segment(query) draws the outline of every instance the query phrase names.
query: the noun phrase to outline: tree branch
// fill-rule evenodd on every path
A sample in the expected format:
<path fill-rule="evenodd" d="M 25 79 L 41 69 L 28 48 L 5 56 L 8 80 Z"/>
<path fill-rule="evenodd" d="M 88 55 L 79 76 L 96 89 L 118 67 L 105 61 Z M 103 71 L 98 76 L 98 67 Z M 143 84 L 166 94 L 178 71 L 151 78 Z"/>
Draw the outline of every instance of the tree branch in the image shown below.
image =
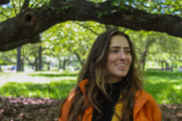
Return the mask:
<path fill-rule="evenodd" d="M 28 43 L 35 43 L 40 42 L 40 37 L 41 36 L 37 35 L 31 38 L 26 39 L 16 42 L 17 41 L 13 42 L 12 42 L 2 47 L 0 47 L 0 51 L 4 51 L 11 50 L 13 49 L 21 46 Z"/>
<path fill-rule="evenodd" d="M 7 4 L 11 1 L 9 0 L 0 0 L 0 5 Z"/>
<path fill-rule="evenodd" d="M 136 31 L 141 30 L 151 31 L 164 32 L 177 37 L 182 37 L 182 19 L 178 16 L 169 15 L 161 14 L 152 14 L 142 10 L 134 8 L 130 6 L 125 5 L 125 8 L 121 8 L 117 6 L 111 6 L 110 2 L 99 3 L 95 3 L 81 0 L 77 0 L 77 2 L 67 1 L 63 1 L 55 3 L 52 3 L 47 9 L 47 6 L 43 6 L 38 8 L 32 9 L 29 8 L 22 12 L 17 15 L 17 16 L 0 23 L 0 49 L 14 42 L 18 43 L 27 38 L 35 36 L 56 24 L 71 20 L 76 21 L 74 20 L 81 21 L 88 21 L 92 20 L 103 24 L 110 25 L 119 26 L 131 29 Z M 29 43 L 29 41 L 26 42 Z"/>

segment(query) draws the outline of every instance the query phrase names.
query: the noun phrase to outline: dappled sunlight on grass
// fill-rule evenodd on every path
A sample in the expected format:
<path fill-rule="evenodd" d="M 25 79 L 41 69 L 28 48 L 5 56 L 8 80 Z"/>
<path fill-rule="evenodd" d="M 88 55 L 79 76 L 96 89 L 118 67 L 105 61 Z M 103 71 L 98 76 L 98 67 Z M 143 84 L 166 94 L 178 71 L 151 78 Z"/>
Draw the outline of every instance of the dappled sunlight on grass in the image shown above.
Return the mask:
<path fill-rule="evenodd" d="M 8 73 L 4 74 L 0 73 L 0 95 L 3 96 L 25 97 L 47 97 L 59 99 L 63 99 L 66 98 L 70 91 L 75 85 L 77 81 L 77 78 L 78 72 L 62 72 L 64 73 L 56 72 L 34 72 L 32 73 Z M 175 103 L 179 104 L 182 103 L 182 72 L 172 72 L 152 71 L 143 72 L 145 76 L 146 75 L 144 83 L 144 90 L 148 92 L 154 97 L 158 104 Z M 6 82 L 2 86 L 1 82 Z"/>
<path fill-rule="evenodd" d="M 77 77 L 78 73 L 79 72 L 70 72 L 72 73 L 68 72 L 60 72 L 62 73 L 58 72 L 35 72 L 28 75 L 33 77 L 37 76 L 42 77 L 51 77 L 49 78 L 58 77 Z"/>
<path fill-rule="evenodd" d="M 20 72 L 16 73 L 0 73 L 0 87 L 9 82 L 13 82 L 24 83 L 28 82 L 33 83 L 49 83 L 53 81 L 68 80 L 76 80 L 77 78 L 77 72 L 73 73 L 68 72 L 70 73 L 65 74 L 65 71 L 64 73 L 56 72 L 49 72 L 51 73 L 45 72 L 39 72 L 25 73 Z"/>
<path fill-rule="evenodd" d="M 171 103 L 175 103 L 179 104 L 182 103 L 182 73 L 176 73 L 170 72 L 172 73 L 166 72 L 158 72 L 160 73 L 154 72 L 150 75 L 150 71 L 147 75 L 148 75 L 147 80 L 144 85 L 144 89 L 152 95 L 159 104 Z"/>
<path fill-rule="evenodd" d="M 66 98 L 71 89 L 73 88 L 76 83 L 76 81 L 74 80 L 62 80 L 58 82 L 52 82 L 43 84 L 35 83 L 23 83 L 9 82 L 5 85 L 1 87 L 0 88 L 0 95 L 2 96 L 6 96 L 23 97 L 47 97 L 51 98 L 62 99 Z"/>

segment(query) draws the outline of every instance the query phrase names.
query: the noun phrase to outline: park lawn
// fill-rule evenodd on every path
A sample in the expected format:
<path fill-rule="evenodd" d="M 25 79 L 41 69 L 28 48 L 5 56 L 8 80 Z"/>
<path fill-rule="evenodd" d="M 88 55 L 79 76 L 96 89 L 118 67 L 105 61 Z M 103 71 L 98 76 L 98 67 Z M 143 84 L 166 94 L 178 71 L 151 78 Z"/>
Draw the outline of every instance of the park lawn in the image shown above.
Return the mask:
<path fill-rule="evenodd" d="M 182 102 L 182 72 L 173 72 L 167 71 L 169 72 L 155 71 L 149 71 L 145 72 L 146 77 L 145 79 L 144 86 L 144 90 L 145 90 L 151 94 L 154 97 L 158 104 L 173 104 L 173 103 L 177 104 L 181 104 Z"/>
<path fill-rule="evenodd" d="M 57 99 L 62 99 L 66 98 L 70 91 L 74 86 L 76 83 L 77 72 L 75 73 L 66 72 L 62 73 L 56 72 L 57 73 L 47 72 L 33 72 L 35 73 L 28 74 L 27 77 L 41 77 L 51 81 L 47 82 L 49 83 L 34 83 L 30 82 L 26 83 L 14 82 L 9 82 L 0 87 L 0 95 L 3 96 L 24 97 L 38 97 L 47 98 L 45 97 Z M 145 77 L 144 86 L 144 90 L 148 92 L 154 97 L 158 104 L 178 104 L 182 103 L 182 94 L 181 96 L 182 88 L 182 72 L 164 72 L 148 71 L 144 73 Z M 23 76 L 23 73 L 19 73 L 19 75 Z M 12 74 L 7 74 L 8 78 Z"/>
<path fill-rule="evenodd" d="M 66 72 L 61 73 L 59 72 L 35 72 L 31 73 L 17 73 L 17 76 L 16 73 L 3 73 L 5 74 L 0 73 L 0 80 L 2 80 L 5 82 L 7 81 L 7 83 L 3 83 L 0 86 L 0 96 L 4 96 L 5 97 L 9 96 L 16 97 L 36 97 L 47 98 L 62 99 L 66 98 L 69 92 L 74 86 L 76 84 L 77 72 L 72 73 Z M 12 81 L 14 77 L 15 81 L 15 82 Z M 6 77 L 7 79 L 6 81 L 5 79 Z M 27 81 L 27 82 L 25 81 L 26 79 Z"/>

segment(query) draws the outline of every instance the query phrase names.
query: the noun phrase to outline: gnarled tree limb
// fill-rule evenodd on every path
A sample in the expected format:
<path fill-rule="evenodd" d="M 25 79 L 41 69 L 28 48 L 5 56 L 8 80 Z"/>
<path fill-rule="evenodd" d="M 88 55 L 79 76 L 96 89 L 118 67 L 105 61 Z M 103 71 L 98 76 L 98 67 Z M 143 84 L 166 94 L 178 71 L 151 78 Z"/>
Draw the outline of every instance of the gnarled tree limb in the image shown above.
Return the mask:
<path fill-rule="evenodd" d="M 52 2 L 48 9 L 46 5 L 38 8 L 31 9 L 27 9 L 24 11 L 19 13 L 16 17 L 12 18 L 0 23 L 0 50 L 1 52 L 3 47 L 5 51 L 7 49 L 4 47 L 14 42 L 20 42 L 25 39 L 35 36 L 49 28 L 55 24 L 71 20 L 84 21 L 88 21 L 92 20 L 103 24 L 107 24 L 129 28 L 136 31 L 140 30 L 153 31 L 164 32 L 177 37 L 182 37 L 182 19 L 178 16 L 169 15 L 161 14 L 152 14 L 142 10 L 134 8 L 130 6 L 125 5 L 125 8 L 121 8 L 116 6 L 112 6 L 109 2 L 99 3 L 95 3 L 87 1 L 79 0 L 75 1 L 61 1 L 57 0 L 57 2 Z M 99 17 L 100 12 L 103 14 Z M 30 42 L 28 41 L 23 44 Z"/>
<path fill-rule="evenodd" d="M 9 0 L 0 0 L 0 5 L 7 4 L 11 1 Z"/>

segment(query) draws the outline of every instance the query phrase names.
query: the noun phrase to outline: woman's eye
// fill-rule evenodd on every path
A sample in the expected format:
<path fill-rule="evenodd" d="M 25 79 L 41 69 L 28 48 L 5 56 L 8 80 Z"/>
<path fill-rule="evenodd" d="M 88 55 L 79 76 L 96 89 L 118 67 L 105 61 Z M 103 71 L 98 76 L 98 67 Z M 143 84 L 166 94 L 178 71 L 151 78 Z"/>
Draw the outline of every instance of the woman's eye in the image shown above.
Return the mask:
<path fill-rule="evenodd" d="M 119 51 L 117 50 L 111 50 L 112 53 L 117 53 Z"/>
<path fill-rule="evenodd" d="M 130 53 L 130 50 L 127 50 L 124 52 L 129 53 Z"/>

